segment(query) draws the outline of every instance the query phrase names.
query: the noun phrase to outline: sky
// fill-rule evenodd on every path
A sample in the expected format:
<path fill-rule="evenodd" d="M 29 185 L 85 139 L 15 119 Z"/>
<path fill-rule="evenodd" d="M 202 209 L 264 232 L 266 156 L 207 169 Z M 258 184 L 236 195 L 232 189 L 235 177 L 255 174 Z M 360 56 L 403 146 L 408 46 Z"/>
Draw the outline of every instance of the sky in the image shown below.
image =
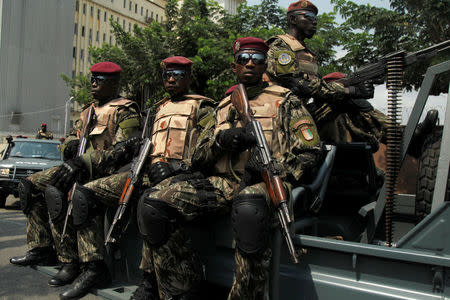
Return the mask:
<path fill-rule="evenodd" d="M 422 114 L 422 120 L 429 109 L 434 108 L 439 110 L 440 119 L 444 121 L 446 104 L 448 101 L 447 94 L 442 94 L 438 96 L 430 96 L 425 107 L 425 113 Z M 375 88 L 375 97 L 371 102 L 374 107 L 387 114 L 387 100 L 388 94 L 385 85 L 380 85 Z M 418 93 L 416 90 L 411 92 L 403 92 L 402 97 L 402 106 L 403 110 L 402 119 L 402 123 L 406 124 Z M 330 0 L 311 0 L 319 8 L 319 14 L 325 12 L 333 12 L 334 6 Z M 370 3 L 370 5 L 380 7 L 389 8 L 389 0 L 354 0 L 352 1 L 358 4 L 366 4 Z M 289 4 L 296 1 L 291 0 L 278 0 L 279 5 L 285 8 L 288 8 Z M 255 5 L 260 3 L 262 1 L 251 0 L 247 0 L 247 5 Z M 337 57 L 346 54 L 337 50 Z M 336 21 L 340 21 L 338 17 Z"/>

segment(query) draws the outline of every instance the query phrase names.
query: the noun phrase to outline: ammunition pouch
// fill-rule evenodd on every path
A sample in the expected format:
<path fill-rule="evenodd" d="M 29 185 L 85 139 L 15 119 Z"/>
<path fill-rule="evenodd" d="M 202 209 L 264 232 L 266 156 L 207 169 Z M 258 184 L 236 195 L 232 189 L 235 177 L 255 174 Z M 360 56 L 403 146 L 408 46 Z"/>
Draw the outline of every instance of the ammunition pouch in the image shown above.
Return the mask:
<path fill-rule="evenodd" d="M 68 206 L 67 199 L 65 199 L 65 193 L 62 192 L 54 186 L 48 185 L 45 190 L 45 199 L 50 217 L 53 224 L 57 223 L 62 222 L 65 218 Z"/>
<path fill-rule="evenodd" d="M 81 185 L 77 185 L 75 190 L 73 192 L 72 202 L 73 204 L 73 210 L 72 214 L 73 218 L 73 225 L 78 229 L 84 228 L 90 224 L 89 220 L 103 212 L 100 207 L 93 191 Z"/>
<path fill-rule="evenodd" d="M 232 209 L 232 227 L 234 232 L 237 248 L 244 254 L 254 254 L 262 252 L 265 248 L 268 242 L 269 225 L 268 218 L 269 214 L 265 196 L 261 194 L 240 194 L 233 200 Z"/>
<path fill-rule="evenodd" d="M 29 180 L 25 178 L 20 181 L 18 185 L 18 191 L 20 202 L 21 208 L 24 214 L 29 214 L 31 210 L 33 203 L 33 197 L 32 192 L 33 194 L 34 187 L 33 183 Z"/>
<path fill-rule="evenodd" d="M 152 247 L 158 247 L 166 243 L 170 234 L 173 230 L 175 221 L 175 215 L 176 211 L 165 202 L 159 199 L 154 198 L 150 198 L 144 195 L 148 195 L 147 190 L 143 196 L 139 200 L 137 210 L 137 221 L 139 230 L 144 240 L 146 240 Z"/>

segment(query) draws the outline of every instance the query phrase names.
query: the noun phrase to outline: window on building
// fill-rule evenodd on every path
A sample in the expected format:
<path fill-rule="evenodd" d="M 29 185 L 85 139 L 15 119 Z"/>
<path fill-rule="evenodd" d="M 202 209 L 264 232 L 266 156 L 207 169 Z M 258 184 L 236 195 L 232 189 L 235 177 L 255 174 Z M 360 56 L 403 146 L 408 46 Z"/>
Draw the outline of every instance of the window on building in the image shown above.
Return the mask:
<path fill-rule="evenodd" d="M 106 42 L 106 34 L 104 32 L 103 37 L 103 42 Z"/>
<path fill-rule="evenodd" d="M 84 49 L 81 49 L 80 52 L 80 59 L 84 59 Z"/>
<path fill-rule="evenodd" d="M 97 11 L 97 19 L 100 20 L 100 18 L 101 12 L 99 8 Z"/>
<path fill-rule="evenodd" d="M 116 20 L 117 22 L 118 23 L 119 23 L 119 19 L 120 20 L 118 16 Z"/>
<path fill-rule="evenodd" d="M 89 42 L 92 42 L 92 29 L 89 29 Z"/>
<path fill-rule="evenodd" d="M 146 9 L 146 17 L 148 17 L 148 9 Z"/>
<path fill-rule="evenodd" d="M 135 3 L 135 13 L 137 13 L 138 7 L 137 3 L 136 5 Z"/>
<path fill-rule="evenodd" d="M 123 4 L 123 8 L 126 8 L 126 1 L 128 0 L 124 0 Z"/>
<path fill-rule="evenodd" d="M 78 33 L 78 25 L 76 22 L 74 25 L 74 34 L 77 35 Z"/>
<path fill-rule="evenodd" d="M 76 10 L 78 13 L 79 9 L 79 0 L 76 0 L 75 5 Z"/>
<path fill-rule="evenodd" d="M 131 12 L 132 8 L 132 3 L 130 0 L 129 5 L 129 9 Z"/>
<path fill-rule="evenodd" d="M 143 7 L 141 7 L 141 16 L 143 16 Z"/>
<path fill-rule="evenodd" d="M 125 31 L 125 20 L 123 20 L 123 25 L 122 27 Z"/>
<path fill-rule="evenodd" d="M 85 35 L 85 26 L 82 26 L 82 31 L 81 34 L 83 38 Z"/>
<path fill-rule="evenodd" d="M 153 10 L 151 13 L 151 18 L 153 21 Z"/>
<path fill-rule="evenodd" d="M 76 73 L 73 69 L 72 74 L 72 79 L 76 79 L 75 78 Z"/>
<path fill-rule="evenodd" d="M 83 14 L 86 14 L 86 3 L 84 3 L 83 6 Z"/>
<path fill-rule="evenodd" d="M 129 28 L 128 29 L 130 33 L 131 31 L 131 23 L 127 24 L 130 26 L 128 26 Z"/>
<path fill-rule="evenodd" d="M 97 31 L 96 34 L 96 40 L 98 43 L 99 39 L 99 31 Z"/>
<path fill-rule="evenodd" d="M 105 10 L 104 15 L 104 22 L 108 21 L 107 20 L 107 13 Z"/>
<path fill-rule="evenodd" d="M 158 14 L 156 14 L 156 20 L 158 23 Z"/>
<path fill-rule="evenodd" d="M 93 16 L 94 12 L 94 8 L 92 5 L 90 8 L 90 16 Z"/>
<path fill-rule="evenodd" d="M 76 47 L 73 47 L 73 58 L 76 58 Z"/>

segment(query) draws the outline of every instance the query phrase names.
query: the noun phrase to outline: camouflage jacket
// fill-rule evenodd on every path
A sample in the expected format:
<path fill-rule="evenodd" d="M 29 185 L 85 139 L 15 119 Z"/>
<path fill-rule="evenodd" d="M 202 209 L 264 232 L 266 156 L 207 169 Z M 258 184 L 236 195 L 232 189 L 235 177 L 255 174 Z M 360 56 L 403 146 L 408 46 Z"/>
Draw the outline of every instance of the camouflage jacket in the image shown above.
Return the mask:
<path fill-rule="evenodd" d="M 306 180 L 311 176 L 321 155 L 320 141 L 314 121 L 304 106 L 302 101 L 286 89 L 276 85 L 267 87 L 247 89 L 251 109 L 257 112 L 268 106 L 255 104 L 263 97 L 273 97 L 275 112 L 268 117 L 261 114 L 259 118 L 255 112 L 255 118 L 261 122 L 274 157 L 281 167 L 283 173 L 282 178 L 293 184 Z M 238 154 L 233 153 L 217 145 L 216 138 L 221 129 L 242 126 L 230 101 L 229 95 L 219 103 L 215 113 L 215 119 L 210 121 L 199 139 L 193 158 L 193 165 L 208 175 L 224 176 L 234 181 L 239 181 L 242 175 L 237 168 L 234 172 L 232 168 L 238 164 L 234 161 L 240 161 L 244 157 L 249 158 L 248 150 Z M 230 167 L 224 172 L 221 166 L 225 158 Z M 224 125 L 223 118 L 228 124 Z"/>
<path fill-rule="evenodd" d="M 96 113 L 96 120 L 90 129 L 90 140 L 83 158 L 90 172 L 91 179 L 107 176 L 113 174 L 123 164 L 115 161 L 113 148 L 117 143 L 125 141 L 133 137 L 139 136 L 141 125 L 141 116 L 137 104 L 133 101 L 121 98 L 110 101 L 102 106 L 98 106 L 98 102 L 94 102 Z M 75 138 L 79 138 L 83 125 L 82 117 L 75 122 L 70 138 L 66 139 L 65 144 Z M 99 112 L 103 113 L 102 108 L 108 108 L 108 105 L 110 109 L 107 116 L 102 118 Z M 92 142 L 99 136 L 108 141 L 101 144 Z M 105 120 L 105 124 L 97 124 L 103 119 Z M 115 104 L 118 100 L 126 100 L 119 103 Z"/>
<path fill-rule="evenodd" d="M 267 65 L 268 63 L 267 73 L 271 81 L 275 83 L 291 89 L 297 84 L 301 86 L 303 91 L 308 89 L 309 93 L 303 97 L 307 99 L 311 97 L 317 100 L 323 100 L 329 102 L 343 99 L 347 96 L 345 88 L 336 83 L 326 83 L 320 76 L 318 72 L 318 67 L 315 54 L 292 36 L 287 34 L 280 35 L 270 38 L 267 42 L 270 46 L 267 55 Z"/>

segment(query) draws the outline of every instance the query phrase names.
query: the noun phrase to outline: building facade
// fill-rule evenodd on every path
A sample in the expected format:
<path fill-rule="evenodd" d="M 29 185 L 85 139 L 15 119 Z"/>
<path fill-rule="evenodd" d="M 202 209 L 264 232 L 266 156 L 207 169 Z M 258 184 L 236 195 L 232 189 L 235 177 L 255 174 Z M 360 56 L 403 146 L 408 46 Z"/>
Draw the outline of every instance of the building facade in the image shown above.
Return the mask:
<path fill-rule="evenodd" d="M 236 14 L 237 13 L 237 9 L 239 5 L 246 2 L 246 0 L 217 0 L 218 3 L 228 12 L 232 14 Z"/>
<path fill-rule="evenodd" d="M 8 134 L 34 136 L 40 128 L 40 124 L 44 122 L 48 124 L 48 129 L 54 132 L 58 137 L 64 131 L 65 103 L 68 99 L 68 89 L 60 77 L 61 73 L 70 74 L 71 70 L 73 29 L 74 23 L 73 14 L 75 6 L 74 1 L 60 0 L 0 0 L 0 137 Z"/>
<path fill-rule="evenodd" d="M 89 46 L 100 47 L 104 44 L 116 45 L 116 41 L 111 31 L 110 19 L 116 21 L 127 31 L 132 31 L 135 24 L 142 27 L 155 20 L 162 23 L 165 19 L 165 8 L 167 4 L 167 0 L 76 0 L 74 17 L 75 21 L 73 31 L 73 45 L 72 54 L 73 58 L 72 69 L 72 77 L 81 74 L 88 74 L 90 66 L 93 64 L 89 55 Z"/>

